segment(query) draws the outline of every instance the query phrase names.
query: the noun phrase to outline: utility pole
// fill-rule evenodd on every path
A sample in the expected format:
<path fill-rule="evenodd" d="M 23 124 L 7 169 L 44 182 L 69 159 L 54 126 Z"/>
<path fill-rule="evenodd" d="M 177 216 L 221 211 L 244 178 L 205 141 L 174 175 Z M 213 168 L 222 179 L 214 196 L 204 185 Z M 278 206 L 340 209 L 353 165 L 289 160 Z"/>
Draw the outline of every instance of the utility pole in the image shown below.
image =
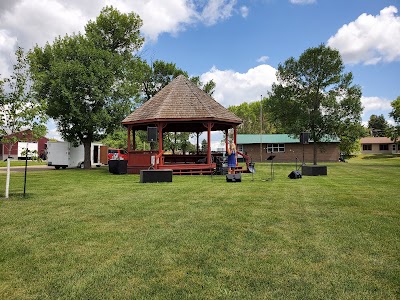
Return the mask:
<path fill-rule="evenodd" d="M 263 151 L 261 150 L 263 150 L 262 143 L 262 126 L 263 120 L 262 103 L 262 96 L 261 94 L 260 109 L 260 162 L 264 161 L 263 160 L 263 154 L 262 156 Z"/>

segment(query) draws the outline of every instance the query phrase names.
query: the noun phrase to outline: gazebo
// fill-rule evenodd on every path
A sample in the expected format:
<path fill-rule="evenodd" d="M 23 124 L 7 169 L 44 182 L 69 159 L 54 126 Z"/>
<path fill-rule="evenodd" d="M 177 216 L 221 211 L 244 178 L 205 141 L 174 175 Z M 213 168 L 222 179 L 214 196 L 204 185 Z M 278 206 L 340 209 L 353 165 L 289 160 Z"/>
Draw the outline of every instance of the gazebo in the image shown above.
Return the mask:
<path fill-rule="evenodd" d="M 180 75 L 171 82 L 150 99 L 123 120 L 122 124 L 128 128 L 128 173 L 138 174 L 142 170 L 151 168 L 158 169 L 172 169 L 174 174 L 210 174 L 215 170 L 217 159 L 224 154 L 211 152 L 211 131 L 225 131 L 225 152 L 228 147 L 228 130 L 233 128 L 233 141 L 236 145 L 237 127 L 243 121 L 234 114 L 221 105 L 184 76 Z M 166 154 L 163 149 L 163 134 L 170 132 L 184 132 L 197 133 L 197 138 L 202 132 L 207 132 L 207 153 L 200 154 L 197 148 L 196 154 Z M 149 128 L 155 132 L 158 145 L 158 149 L 146 150 L 136 150 L 135 133 L 138 129 L 149 132 Z M 249 158 L 240 153 L 245 158 L 247 163 Z M 238 171 L 242 171 L 241 167 L 237 167 Z"/>

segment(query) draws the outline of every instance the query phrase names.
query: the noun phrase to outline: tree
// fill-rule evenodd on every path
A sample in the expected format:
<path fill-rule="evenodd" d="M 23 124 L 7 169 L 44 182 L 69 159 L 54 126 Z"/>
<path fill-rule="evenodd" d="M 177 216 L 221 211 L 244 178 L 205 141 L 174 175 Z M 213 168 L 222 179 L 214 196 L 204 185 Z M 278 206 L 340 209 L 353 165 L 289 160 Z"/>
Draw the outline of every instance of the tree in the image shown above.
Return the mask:
<path fill-rule="evenodd" d="M 142 87 L 142 91 L 144 96 L 143 102 L 144 102 L 150 99 L 179 75 L 183 75 L 188 78 L 189 78 L 188 73 L 177 67 L 175 63 L 170 62 L 170 63 L 160 60 L 156 60 L 149 66 L 145 61 L 141 61 L 141 68 L 143 75 Z M 198 76 L 190 78 L 190 80 L 209 95 L 212 96 L 215 89 L 215 84 L 213 80 L 203 84 Z"/>
<path fill-rule="evenodd" d="M 204 85 L 203 81 L 202 83 L 199 76 L 194 76 L 196 77 L 191 77 L 190 80 L 194 83 L 201 89 L 211 97 L 212 97 L 215 90 L 216 85 L 214 81 L 212 79 L 206 83 Z"/>
<path fill-rule="evenodd" d="M 62 137 L 67 141 L 84 144 L 85 153 L 84 168 L 90 168 L 90 147 L 92 142 L 101 139 L 105 134 L 113 132 L 125 116 L 130 113 L 133 105 L 131 99 L 138 96 L 139 90 L 140 70 L 139 60 L 133 53 L 140 49 L 144 41 L 139 30 L 142 24 L 140 17 L 134 13 L 123 14 L 112 7 L 105 7 L 95 21 L 90 21 L 85 28 L 85 34 L 75 34 L 56 39 L 52 45 L 48 44 L 43 48 L 36 46 L 29 55 L 35 86 L 39 99 L 45 99 L 47 103 L 47 114 L 55 120 Z"/>
<path fill-rule="evenodd" d="M 47 119 L 44 110 L 44 103 L 34 98 L 34 93 L 30 85 L 30 76 L 27 59 L 22 48 L 18 47 L 15 53 L 16 58 L 16 62 L 13 66 L 13 73 L 10 77 L 0 80 L 0 106 L 1 110 L 0 121 L 0 134 L 2 143 L 7 144 L 9 157 L 11 154 L 12 146 L 19 140 L 25 140 L 36 139 L 46 134 L 46 128 L 44 124 Z"/>
<path fill-rule="evenodd" d="M 400 95 L 397 99 L 391 102 L 392 110 L 389 114 L 389 116 L 393 118 L 395 123 L 393 126 L 388 126 L 387 130 L 386 131 L 386 136 L 392 139 L 393 140 L 397 147 L 397 152 L 398 150 L 398 143 L 400 135 Z"/>
<path fill-rule="evenodd" d="M 339 146 L 341 154 L 348 156 L 360 150 L 360 137 L 364 137 L 368 135 L 366 129 L 361 124 L 345 121 L 340 125 L 339 132 L 340 144 Z"/>
<path fill-rule="evenodd" d="M 152 97 L 175 78 L 181 74 L 188 77 L 188 74 L 182 70 L 176 67 L 176 64 L 172 63 L 168 63 L 160 60 L 155 60 L 151 65 L 147 65 L 147 63 L 143 62 L 142 68 L 144 71 L 144 76 L 142 86 L 143 92 L 145 97 L 145 101 L 149 100 Z"/>
<path fill-rule="evenodd" d="M 397 99 L 391 102 L 392 110 L 389 114 L 389 116 L 393 118 L 395 122 L 399 124 L 400 122 L 400 95 Z"/>
<path fill-rule="evenodd" d="M 164 140 L 163 145 L 165 150 L 171 150 L 173 155 L 174 154 L 175 154 L 177 150 L 181 150 L 183 153 L 194 150 L 194 146 L 190 143 L 189 139 L 190 133 L 188 132 L 169 132 L 164 134 Z"/>
<path fill-rule="evenodd" d="M 112 133 L 106 135 L 100 142 L 105 145 L 111 148 L 126 149 L 127 147 L 127 132 L 126 128 L 121 125 L 115 129 Z"/>
<path fill-rule="evenodd" d="M 287 133 L 298 136 L 302 132 L 309 131 L 314 144 L 313 163 L 317 165 L 317 143 L 327 137 L 338 137 L 344 135 L 348 129 L 341 124 L 360 124 L 362 111 L 361 100 L 361 90 L 359 86 L 352 85 L 353 77 L 352 72 L 344 73 L 344 66 L 339 52 L 323 45 L 307 49 L 297 60 L 291 56 L 284 64 L 279 64 L 277 74 L 278 83 L 273 84 L 268 103 L 268 108 L 273 121 L 277 127 L 284 129 Z"/>
<path fill-rule="evenodd" d="M 372 115 L 371 115 L 369 120 L 368 123 L 368 127 L 370 130 L 371 131 L 371 135 L 375 137 L 381 137 L 385 136 L 385 132 L 389 126 L 382 113 L 380 116 L 378 116 L 374 114 Z"/>
<path fill-rule="evenodd" d="M 237 116 L 242 119 L 242 124 L 238 126 L 237 132 L 240 134 L 265 134 L 272 133 L 276 132 L 276 129 L 269 120 L 270 119 L 269 114 L 267 110 L 267 104 L 268 100 L 269 99 L 265 98 L 260 101 L 251 102 L 251 103 L 244 102 L 237 106 L 230 106 L 227 108 Z"/>

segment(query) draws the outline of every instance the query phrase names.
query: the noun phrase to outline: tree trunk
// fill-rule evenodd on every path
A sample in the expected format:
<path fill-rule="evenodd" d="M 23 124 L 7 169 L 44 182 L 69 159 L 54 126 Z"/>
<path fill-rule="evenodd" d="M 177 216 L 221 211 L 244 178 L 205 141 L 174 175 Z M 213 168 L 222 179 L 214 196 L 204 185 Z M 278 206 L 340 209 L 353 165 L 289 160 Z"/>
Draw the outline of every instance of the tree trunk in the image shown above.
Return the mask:
<path fill-rule="evenodd" d="M 91 141 L 89 140 L 85 140 L 83 141 L 84 149 L 84 169 L 91 169 Z"/>
<path fill-rule="evenodd" d="M 313 145 L 313 165 L 317 165 L 317 144 L 314 140 Z"/>
<path fill-rule="evenodd" d="M 10 158 L 11 156 L 12 148 L 14 144 L 15 143 L 8 143 L 8 152 L 7 156 L 8 154 L 7 158 Z M 17 155 L 18 157 L 18 154 Z"/>

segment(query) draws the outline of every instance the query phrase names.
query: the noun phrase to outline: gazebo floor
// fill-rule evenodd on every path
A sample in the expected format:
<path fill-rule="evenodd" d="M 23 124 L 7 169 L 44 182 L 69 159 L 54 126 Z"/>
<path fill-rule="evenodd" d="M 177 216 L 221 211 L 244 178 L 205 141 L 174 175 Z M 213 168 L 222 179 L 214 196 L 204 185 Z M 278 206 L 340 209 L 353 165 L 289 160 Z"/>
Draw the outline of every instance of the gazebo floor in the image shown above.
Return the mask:
<path fill-rule="evenodd" d="M 158 169 L 172 169 L 174 175 L 205 175 L 216 174 L 216 164 L 210 164 L 212 165 L 206 164 L 169 164 L 167 165 L 159 166 Z M 235 172 L 240 173 L 247 172 L 247 169 L 245 169 L 241 166 L 237 166 L 239 167 L 236 167 Z"/>

